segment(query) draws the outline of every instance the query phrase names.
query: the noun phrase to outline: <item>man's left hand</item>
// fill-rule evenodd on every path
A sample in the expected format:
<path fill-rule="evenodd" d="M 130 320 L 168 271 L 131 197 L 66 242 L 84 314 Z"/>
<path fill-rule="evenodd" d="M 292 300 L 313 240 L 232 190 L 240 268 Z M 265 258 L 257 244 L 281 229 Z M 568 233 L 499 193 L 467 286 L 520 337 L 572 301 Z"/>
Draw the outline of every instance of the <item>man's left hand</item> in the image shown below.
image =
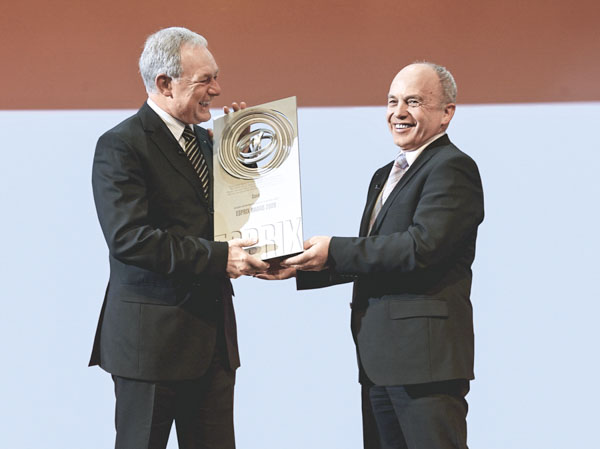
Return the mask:
<path fill-rule="evenodd" d="M 329 252 L 329 246 L 331 237 L 327 236 L 314 236 L 304 242 L 304 247 L 305 251 L 301 254 L 287 259 L 281 262 L 281 266 L 286 267 L 291 267 L 303 271 L 320 271 L 326 268 Z"/>
<path fill-rule="evenodd" d="M 226 115 L 233 111 L 234 112 L 245 109 L 248 105 L 243 101 L 239 103 L 235 102 L 231 103 L 231 107 L 225 106 L 223 107 L 223 111 Z M 210 138 L 213 139 L 214 135 L 213 130 L 211 129 L 207 129 Z"/>
<path fill-rule="evenodd" d="M 229 109 L 229 106 L 223 106 L 223 112 L 228 115 L 231 111 L 236 112 L 246 108 L 246 102 L 244 101 L 240 101 L 239 104 L 234 101 L 231 105 L 231 109 Z"/>

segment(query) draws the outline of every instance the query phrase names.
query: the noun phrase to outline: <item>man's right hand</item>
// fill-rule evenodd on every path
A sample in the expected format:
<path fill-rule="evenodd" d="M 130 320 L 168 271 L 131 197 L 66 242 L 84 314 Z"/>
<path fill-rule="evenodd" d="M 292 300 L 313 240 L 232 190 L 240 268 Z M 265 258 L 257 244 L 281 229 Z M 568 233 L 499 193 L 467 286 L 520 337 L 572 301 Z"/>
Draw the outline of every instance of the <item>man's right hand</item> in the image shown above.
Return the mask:
<path fill-rule="evenodd" d="M 281 259 L 280 258 L 270 259 L 270 264 L 269 268 L 266 272 L 258 274 L 254 277 L 265 280 L 283 280 L 291 278 L 296 276 L 296 269 L 291 267 L 282 267 L 280 263 Z"/>
<path fill-rule="evenodd" d="M 241 239 L 239 238 L 228 241 L 229 246 L 226 272 L 229 277 L 235 279 L 243 275 L 247 275 L 251 276 L 264 272 L 269 269 L 269 265 L 259 259 L 248 254 L 243 248 L 251 246 L 257 243 L 257 240 L 253 239 Z"/>

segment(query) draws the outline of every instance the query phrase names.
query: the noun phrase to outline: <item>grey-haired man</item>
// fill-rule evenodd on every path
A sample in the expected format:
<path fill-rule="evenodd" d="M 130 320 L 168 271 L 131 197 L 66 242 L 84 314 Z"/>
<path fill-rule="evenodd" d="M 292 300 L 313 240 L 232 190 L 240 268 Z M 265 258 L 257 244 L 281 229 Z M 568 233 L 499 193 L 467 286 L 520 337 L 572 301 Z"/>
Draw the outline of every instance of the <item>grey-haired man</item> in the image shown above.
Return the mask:
<path fill-rule="evenodd" d="M 249 240 L 213 241 L 212 164 L 212 143 L 207 130 L 195 125 L 209 120 L 211 101 L 222 92 L 217 77 L 219 69 L 203 37 L 184 28 L 166 28 L 148 37 L 140 59 L 140 70 L 149 98 L 138 112 L 101 136 L 96 147 L 92 176 L 93 191 L 99 220 L 109 249 L 110 277 L 96 335 L 90 365 L 99 365 L 113 376 L 116 398 L 116 449 L 165 449 L 173 421 L 175 422 L 180 449 L 206 448 L 231 449 L 235 447 L 233 425 L 233 391 L 239 359 L 230 278 L 263 272 L 269 265 L 245 253 L 243 247 L 255 243 Z"/>

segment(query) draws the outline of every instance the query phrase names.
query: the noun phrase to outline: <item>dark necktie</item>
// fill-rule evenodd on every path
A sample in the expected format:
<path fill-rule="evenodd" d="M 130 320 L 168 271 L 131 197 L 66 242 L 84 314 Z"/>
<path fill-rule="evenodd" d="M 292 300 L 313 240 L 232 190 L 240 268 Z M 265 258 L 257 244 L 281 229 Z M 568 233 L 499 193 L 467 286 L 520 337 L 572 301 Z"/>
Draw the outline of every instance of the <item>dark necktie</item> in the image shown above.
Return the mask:
<path fill-rule="evenodd" d="M 202 185 L 205 198 L 209 199 L 209 179 L 207 163 L 194 133 L 188 126 L 185 126 L 183 133 L 183 137 L 185 141 L 185 152 L 200 179 Z"/>

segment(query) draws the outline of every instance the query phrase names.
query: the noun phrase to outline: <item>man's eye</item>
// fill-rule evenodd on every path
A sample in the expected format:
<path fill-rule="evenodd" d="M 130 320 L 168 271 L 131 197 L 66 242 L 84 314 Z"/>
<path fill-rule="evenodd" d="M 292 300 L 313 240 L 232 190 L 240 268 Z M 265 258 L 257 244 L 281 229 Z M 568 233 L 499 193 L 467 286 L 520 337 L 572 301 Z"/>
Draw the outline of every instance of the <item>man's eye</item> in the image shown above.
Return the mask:
<path fill-rule="evenodd" d="M 407 104 L 410 106 L 415 106 L 415 107 L 420 105 L 420 103 L 419 101 L 414 99 L 411 99 L 407 101 Z"/>
<path fill-rule="evenodd" d="M 397 100 L 392 99 L 388 99 L 388 105 L 395 105 L 397 104 Z"/>

